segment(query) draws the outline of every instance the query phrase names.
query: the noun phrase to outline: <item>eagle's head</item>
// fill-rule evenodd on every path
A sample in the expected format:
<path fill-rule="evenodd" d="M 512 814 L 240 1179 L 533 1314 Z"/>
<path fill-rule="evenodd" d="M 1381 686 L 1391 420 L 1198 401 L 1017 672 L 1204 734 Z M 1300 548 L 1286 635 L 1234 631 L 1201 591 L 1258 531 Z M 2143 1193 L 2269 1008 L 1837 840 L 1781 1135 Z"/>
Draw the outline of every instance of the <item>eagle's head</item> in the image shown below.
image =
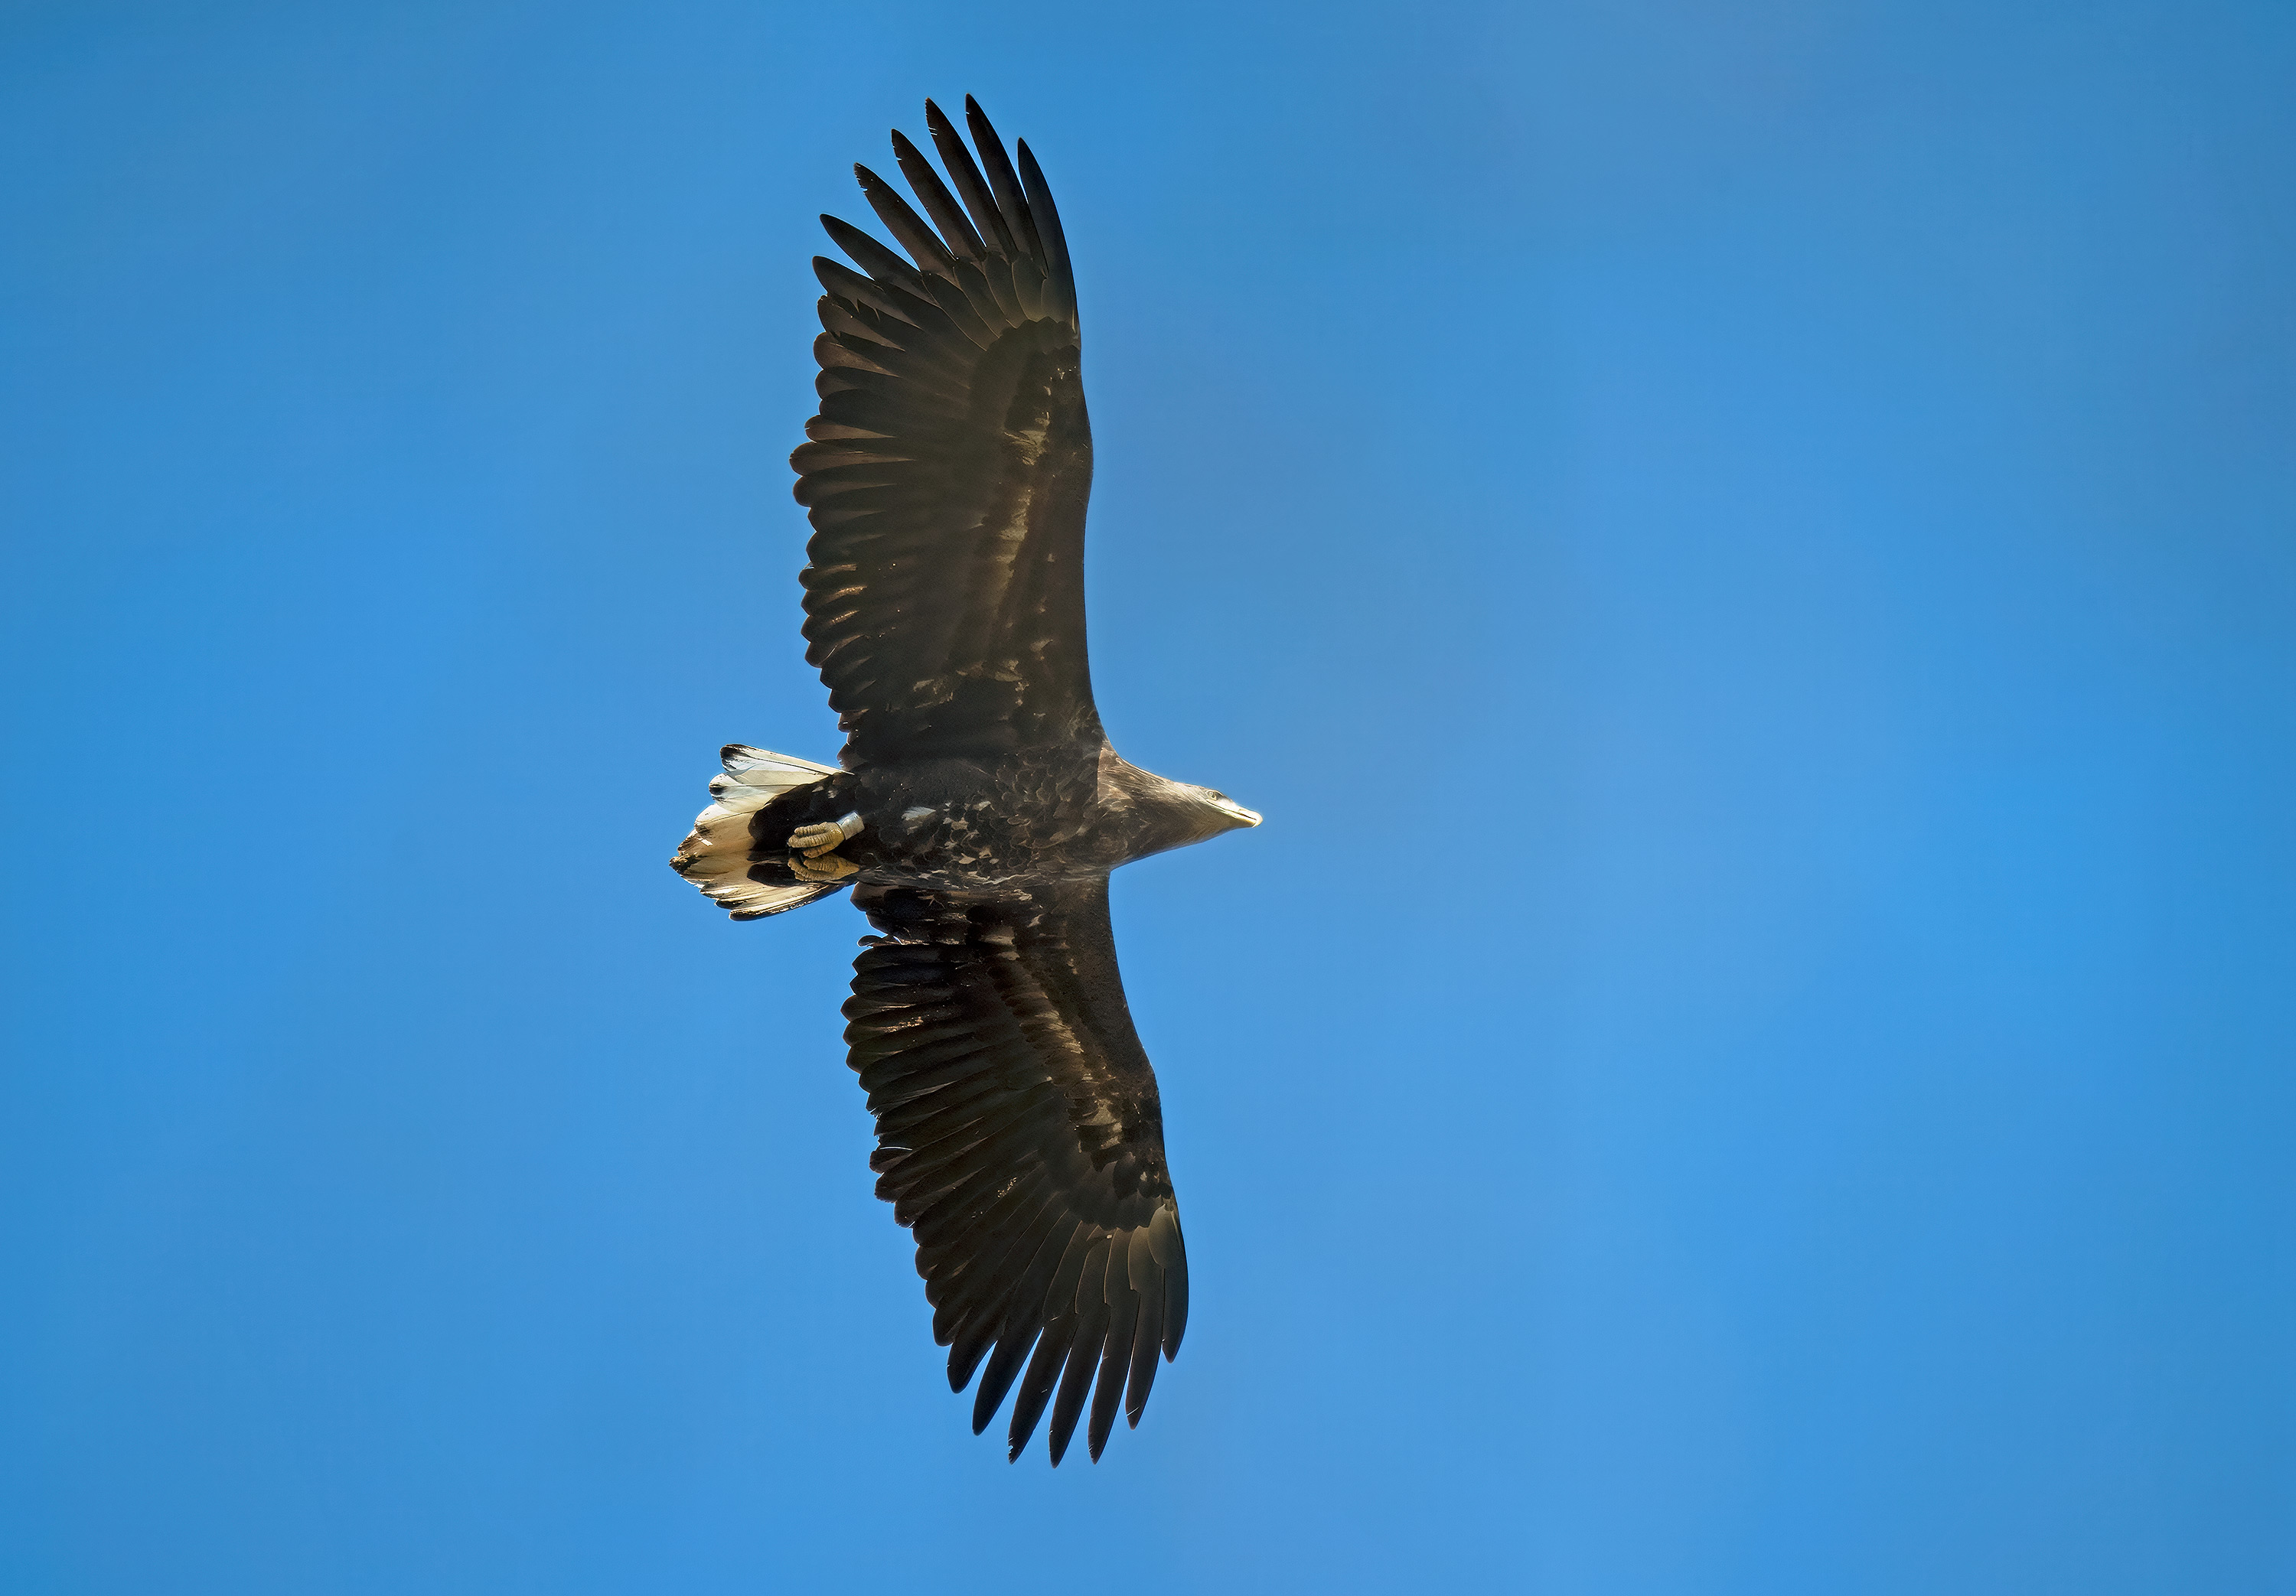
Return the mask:
<path fill-rule="evenodd" d="M 1159 849 L 1199 843 L 1231 830 L 1258 826 L 1262 814 L 1238 804 L 1219 790 L 1185 782 L 1165 782 L 1152 804 L 1160 837 L 1156 845 Z"/>
<path fill-rule="evenodd" d="M 1130 817 L 1123 825 L 1127 856 L 1135 858 L 1202 841 L 1229 831 L 1259 825 L 1263 816 L 1218 790 L 1207 787 L 1168 780 L 1132 765 L 1110 751 L 1103 756 L 1103 802 L 1111 799 Z"/>
<path fill-rule="evenodd" d="M 1193 809 L 1203 821 L 1199 840 L 1229 830 L 1259 826 L 1263 818 L 1260 814 L 1236 803 L 1222 792 L 1199 786 L 1189 785 L 1185 790 L 1194 799 Z"/>

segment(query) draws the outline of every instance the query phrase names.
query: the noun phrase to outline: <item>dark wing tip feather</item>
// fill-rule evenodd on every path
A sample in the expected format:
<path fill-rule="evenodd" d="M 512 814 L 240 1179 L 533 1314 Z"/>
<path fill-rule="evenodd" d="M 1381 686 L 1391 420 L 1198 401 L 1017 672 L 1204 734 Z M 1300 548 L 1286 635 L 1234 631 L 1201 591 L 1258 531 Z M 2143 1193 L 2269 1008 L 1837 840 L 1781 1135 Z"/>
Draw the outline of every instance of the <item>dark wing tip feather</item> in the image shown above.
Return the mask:
<path fill-rule="evenodd" d="M 1017 1460 L 1032 1438 L 1077 1330 L 1073 1314 L 1059 1316 L 1046 1324 L 1030 1356 L 1026 1373 L 1014 1399 L 1008 1428 L 1009 1460 Z"/>
<path fill-rule="evenodd" d="M 1077 1326 L 1053 1403 L 1048 1437 L 1052 1466 L 1057 1468 L 1063 1458 L 1083 1412 L 1101 1358 L 1110 1311 L 1095 1289 L 1091 1299 L 1077 1310 Z M 1090 1263 L 1105 1265 L 1096 1252 Z"/>
<path fill-rule="evenodd" d="M 957 193 L 985 244 L 1000 255 L 1010 257 L 1016 250 L 1013 237 L 972 155 L 955 127 L 933 102 L 926 102 L 928 129 Z"/>
<path fill-rule="evenodd" d="M 1034 1323 L 1005 1332 L 982 1373 L 973 1411 L 972 1430 L 975 1435 L 982 1433 L 995 1416 L 1036 1342 L 1039 1331 Z"/>
<path fill-rule="evenodd" d="M 922 152 L 898 128 L 890 135 L 897 162 L 954 256 L 970 261 L 978 261 L 987 253 L 982 240 L 959 204 Z"/>
<path fill-rule="evenodd" d="M 865 197 L 879 219 L 909 253 L 920 271 L 951 274 L 955 269 L 955 256 L 940 236 L 905 201 L 892 186 L 864 165 L 856 162 L 854 172 Z"/>
<path fill-rule="evenodd" d="M 926 276 L 955 277 L 957 264 L 998 255 L 1035 266 L 1053 287 L 1045 311 L 1074 325 L 1078 319 L 1073 267 L 1055 204 L 1038 163 L 1024 139 L 1017 143 L 1018 168 L 974 96 L 965 96 L 972 151 L 934 101 L 925 102 L 928 128 L 949 176 L 946 184 L 917 146 L 897 129 L 890 135 L 898 164 L 931 219 L 920 215 L 896 189 L 863 163 L 854 163 L 854 177 L 880 220 L 914 262 L 905 261 L 865 233 L 826 213 L 820 219 L 838 247 L 879 282 L 931 302 L 937 297 L 922 283 Z"/>
<path fill-rule="evenodd" d="M 1062 229 L 1048 185 L 1025 140 L 1020 140 L 1017 146 L 1020 175 L 1031 216 L 1043 244 L 1048 276 L 1059 286 L 1069 319 L 1078 319 L 1073 274 Z"/>
<path fill-rule="evenodd" d="M 821 224 L 834 243 L 869 275 L 880 283 L 902 291 L 922 302 L 931 303 L 934 296 L 925 285 L 918 270 L 868 233 L 834 216 L 823 214 Z"/>
<path fill-rule="evenodd" d="M 1006 218 L 1011 233 L 1024 252 L 1038 262 L 1045 260 L 1045 251 L 1029 213 L 1025 194 L 997 133 L 972 96 L 966 96 L 968 127 L 998 207 Z"/>

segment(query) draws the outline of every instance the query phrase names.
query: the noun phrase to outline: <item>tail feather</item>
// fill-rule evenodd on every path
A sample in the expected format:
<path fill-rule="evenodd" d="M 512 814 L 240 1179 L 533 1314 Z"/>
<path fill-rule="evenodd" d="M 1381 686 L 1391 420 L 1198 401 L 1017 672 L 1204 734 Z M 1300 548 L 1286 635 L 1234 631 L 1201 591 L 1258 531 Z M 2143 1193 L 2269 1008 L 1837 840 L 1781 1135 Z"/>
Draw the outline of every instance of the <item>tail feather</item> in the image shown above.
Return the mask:
<path fill-rule="evenodd" d="M 715 801 L 701 813 L 670 863 L 673 868 L 738 920 L 756 919 L 796 908 L 837 888 L 836 884 L 783 883 L 752 879 L 750 818 L 766 805 L 788 791 L 839 773 L 836 768 L 745 745 L 732 744 L 720 750 L 724 773 L 711 778 L 709 790 Z"/>

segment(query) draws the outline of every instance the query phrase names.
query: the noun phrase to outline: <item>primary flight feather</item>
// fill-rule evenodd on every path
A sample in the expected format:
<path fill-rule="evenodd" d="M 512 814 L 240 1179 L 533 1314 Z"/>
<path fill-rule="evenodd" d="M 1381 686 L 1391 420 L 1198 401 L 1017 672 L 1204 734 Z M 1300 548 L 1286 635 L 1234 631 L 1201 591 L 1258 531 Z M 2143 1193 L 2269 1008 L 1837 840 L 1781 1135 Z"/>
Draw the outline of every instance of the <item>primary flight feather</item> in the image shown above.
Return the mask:
<path fill-rule="evenodd" d="M 1157 1083 L 1126 1005 L 1110 926 L 1107 877 L 1119 864 L 1260 821 L 1225 795 L 1140 771 L 1110 748 L 1092 700 L 1081 565 L 1092 462 L 1073 274 L 1056 209 L 1025 141 L 1014 163 L 976 103 L 966 100 L 971 146 L 930 101 L 926 123 L 947 177 L 897 131 L 893 155 L 923 214 L 866 167 L 855 169 L 871 209 L 906 257 L 834 217 L 822 224 L 856 268 L 819 257 L 818 410 L 791 462 L 810 522 L 802 629 L 847 738 L 839 769 L 736 744 L 672 865 L 740 921 L 776 914 L 846 888 L 876 929 L 855 963 L 846 1042 L 877 1125 L 877 1190 L 911 1232 L 954 1390 L 980 1376 L 972 1421 L 978 1434 L 1011 1394 L 1010 1455 L 1017 1458 L 1050 1408 L 1049 1453 L 1057 1465 L 1088 1409 L 1087 1451 L 1097 1461 L 1119 1409 L 1136 1425 L 1161 1358 L 1177 1354 L 1189 1305 L 1185 1245 L 1164 1154 Z"/>

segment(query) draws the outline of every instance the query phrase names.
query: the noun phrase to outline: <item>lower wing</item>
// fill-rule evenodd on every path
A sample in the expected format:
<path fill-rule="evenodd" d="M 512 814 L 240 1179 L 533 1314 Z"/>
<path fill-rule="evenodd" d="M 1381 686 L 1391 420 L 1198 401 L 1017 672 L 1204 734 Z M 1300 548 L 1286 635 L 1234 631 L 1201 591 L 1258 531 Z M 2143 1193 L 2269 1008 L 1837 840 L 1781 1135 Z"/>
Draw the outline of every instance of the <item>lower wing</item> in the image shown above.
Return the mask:
<path fill-rule="evenodd" d="M 1016 1459 L 1051 1404 L 1050 1457 L 1059 1463 L 1091 1393 L 1088 1452 L 1097 1461 L 1120 1404 L 1136 1426 L 1162 1356 L 1177 1355 L 1187 1314 L 1186 1266 L 1176 1202 L 1165 1161 L 1157 1085 L 1122 994 L 1103 879 L 990 898 L 900 888 L 860 888 L 855 899 L 882 932 L 857 958 L 846 1038 L 878 1126 L 878 1191 L 913 1231 L 938 1341 L 950 1345 L 951 1389 L 962 1390 L 986 1357 L 972 1420 L 979 1434 L 1019 1379 L 1008 1435 Z"/>

